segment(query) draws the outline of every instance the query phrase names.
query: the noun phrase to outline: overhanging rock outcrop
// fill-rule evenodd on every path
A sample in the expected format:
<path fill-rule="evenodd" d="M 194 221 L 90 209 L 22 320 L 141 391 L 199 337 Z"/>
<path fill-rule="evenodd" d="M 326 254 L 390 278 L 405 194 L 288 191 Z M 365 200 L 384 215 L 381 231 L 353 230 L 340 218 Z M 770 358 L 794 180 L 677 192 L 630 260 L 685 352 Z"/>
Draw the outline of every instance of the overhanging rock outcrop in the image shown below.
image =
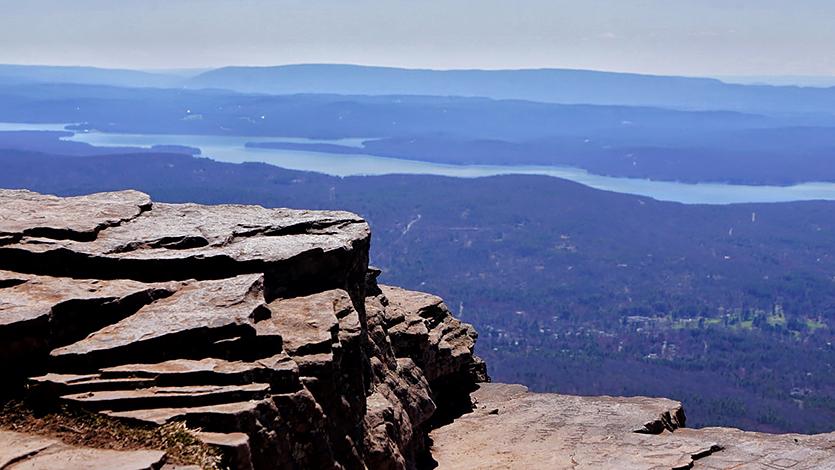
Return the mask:
<path fill-rule="evenodd" d="M 486 379 L 484 364 L 472 352 L 476 336 L 473 328 L 454 319 L 439 298 L 376 284 L 377 271 L 368 269 L 369 229 L 364 220 L 348 212 L 308 211 L 227 205 L 157 204 L 141 193 L 130 191 L 61 198 L 24 191 L 0 191 L 0 365 L 5 393 L 18 393 L 26 385 L 29 398 L 64 404 L 132 422 L 159 425 L 178 420 L 199 428 L 206 442 L 225 449 L 231 465 L 240 468 L 413 468 L 426 456 L 429 425 L 440 416 L 454 416 L 471 408 L 469 398 L 477 381 Z"/>

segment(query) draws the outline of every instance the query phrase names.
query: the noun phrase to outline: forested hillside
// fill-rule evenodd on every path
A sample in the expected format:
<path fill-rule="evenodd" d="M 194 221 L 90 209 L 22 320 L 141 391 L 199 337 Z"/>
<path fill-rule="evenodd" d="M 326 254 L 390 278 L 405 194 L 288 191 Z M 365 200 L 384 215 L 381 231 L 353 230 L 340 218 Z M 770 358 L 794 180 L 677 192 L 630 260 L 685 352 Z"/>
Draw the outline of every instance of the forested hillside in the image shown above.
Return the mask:
<path fill-rule="evenodd" d="M 633 394 L 667 396 L 684 401 L 696 425 L 721 424 L 761 430 L 814 432 L 828 430 L 835 417 L 833 369 L 835 315 L 834 204 L 821 202 L 758 205 L 694 206 L 658 202 L 647 198 L 602 192 L 550 177 L 510 176 L 479 179 L 459 179 L 423 176 L 335 177 L 289 171 L 263 164 L 225 164 L 185 155 L 143 154 L 67 157 L 19 151 L 0 152 L 0 186 L 63 194 L 132 188 L 148 192 L 158 201 L 216 203 L 254 203 L 271 206 L 350 209 L 369 219 L 373 230 L 372 262 L 384 269 L 382 281 L 441 294 L 457 314 L 480 330 L 479 352 L 489 361 L 492 376 L 501 381 L 522 381 L 535 389 L 585 394 Z"/>

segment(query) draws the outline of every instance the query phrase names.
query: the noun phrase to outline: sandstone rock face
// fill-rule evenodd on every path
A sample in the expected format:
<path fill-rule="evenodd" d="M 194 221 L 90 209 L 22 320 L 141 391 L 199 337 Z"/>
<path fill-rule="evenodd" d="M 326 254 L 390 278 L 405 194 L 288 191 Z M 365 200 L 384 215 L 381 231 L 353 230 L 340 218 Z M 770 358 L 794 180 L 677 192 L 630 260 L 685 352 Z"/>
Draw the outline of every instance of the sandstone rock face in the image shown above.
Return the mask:
<path fill-rule="evenodd" d="M 151 200 L 147 195 L 134 191 L 125 191 L 117 193 L 102 193 L 79 197 L 61 198 L 22 190 L 0 192 L 0 245 L 20 241 L 22 236 L 85 241 L 94 240 L 102 229 L 118 225 L 134 218 L 151 207 Z"/>
<path fill-rule="evenodd" d="M 680 404 L 671 400 L 654 398 L 586 397 L 529 393 L 522 385 L 482 384 L 473 397 L 477 402 L 476 410 L 432 432 L 432 454 L 442 469 L 528 469 L 532 468 L 565 469 L 620 469 L 624 470 L 733 469 L 759 470 L 792 469 L 806 470 L 835 468 L 835 433 L 815 436 L 771 435 L 724 428 L 684 429 L 684 415 Z"/>
<path fill-rule="evenodd" d="M 91 332 L 124 319 L 141 307 L 171 295 L 176 291 L 174 285 L 150 284 L 127 280 L 103 281 L 92 279 L 71 279 L 29 275 L 0 271 L 0 364 L 0 374 L 14 377 L 42 366 L 52 348 L 82 339 Z M 0 385 L 0 389 L 12 386 L 17 381 L 9 380 Z"/>
<path fill-rule="evenodd" d="M 26 273 L 82 278 L 157 281 L 197 279 L 221 279 L 252 273 L 265 275 L 265 295 L 269 300 L 302 292 L 316 292 L 326 287 L 341 287 L 356 295 L 362 294 L 370 235 L 367 224 L 357 216 L 346 212 L 321 212 L 228 205 L 216 206 L 152 204 L 146 195 L 132 191 L 101 194 L 63 200 L 24 191 L 3 191 L 0 204 L 0 268 Z M 40 218 L 32 214 L 44 214 L 42 227 Z"/>
<path fill-rule="evenodd" d="M 28 393 L 39 401 L 56 402 L 129 421 L 158 426 L 178 419 L 200 430 L 199 439 L 223 450 L 233 468 L 414 468 L 426 457 L 428 433 L 433 416 L 471 410 L 469 394 L 486 375 L 483 363 L 472 353 L 476 335 L 471 326 L 456 321 L 438 297 L 376 285 L 376 271 L 368 269 L 369 226 L 351 213 L 268 209 L 252 206 L 214 206 L 155 204 L 146 195 L 131 191 L 62 199 L 23 191 L 0 191 L 0 367 L 7 378 L 6 389 L 29 385 Z M 135 468 L 157 467 L 164 456 L 152 453 L 131 456 Z M 44 437 L 22 438 L 21 453 L 30 447 L 62 446 Z M 54 456 L 67 449 L 32 457 L 66 469 L 72 465 Z M 123 467 L 111 459 L 110 468 Z"/>

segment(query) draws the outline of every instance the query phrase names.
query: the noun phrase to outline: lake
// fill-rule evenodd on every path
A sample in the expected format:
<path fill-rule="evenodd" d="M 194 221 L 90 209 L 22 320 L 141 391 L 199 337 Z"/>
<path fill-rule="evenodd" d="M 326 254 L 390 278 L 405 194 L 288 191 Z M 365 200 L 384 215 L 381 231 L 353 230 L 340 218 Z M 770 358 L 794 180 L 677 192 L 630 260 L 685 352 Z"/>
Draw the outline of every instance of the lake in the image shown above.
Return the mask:
<path fill-rule="evenodd" d="M 374 156 L 363 154 L 362 138 L 341 139 L 328 141 L 288 137 L 274 137 L 140 134 L 127 134 L 92 132 L 82 132 L 65 139 L 100 146 L 117 146 L 150 147 L 154 145 L 182 145 L 201 149 L 202 156 L 218 161 L 231 163 L 262 162 L 293 170 L 317 172 L 340 177 L 394 174 L 419 174 L 469 178 L 514 174 L 543 175 L 567 179 L 596 189 L 645 196 L 659 200 L 693 204 L 721 204 L 759 202 L 782 202 L 812 200 L 835 200 L 835 183 L 813 182 L 789 186 L 757 186 L 714 183 L 687 183 L 595 175 L 578 168 L 561 166 L 497 165 L 453 165 Z M 332 154 L 319 152 L 256 148 L 246 148 L 245 143 L 254 141 L 265 142 L 328 143 L 356 147 L 357 154 Z M 62 130 L 64 125 L 0 123 L 0 130 Z"/>

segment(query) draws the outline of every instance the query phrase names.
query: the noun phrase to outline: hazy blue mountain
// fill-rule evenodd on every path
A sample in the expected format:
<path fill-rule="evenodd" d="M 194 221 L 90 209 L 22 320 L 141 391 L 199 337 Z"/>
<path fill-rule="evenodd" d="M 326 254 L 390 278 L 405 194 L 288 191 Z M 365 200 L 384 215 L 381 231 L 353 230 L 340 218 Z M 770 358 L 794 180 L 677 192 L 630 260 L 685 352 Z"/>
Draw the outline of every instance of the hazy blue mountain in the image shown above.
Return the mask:
<path fill-rule="evenodd" d="M 835 89 L 782 86 L 728 84 L 716 79 L 645 75 L 564 69 L 506 70 L 426 70 L 327 64 L 310 64 L 269 67 L 225 67 L 201 74 L 187 81 L 187 86 L 198 88 L 222 88 L 239 91 L 278 94 L 311 93 L 366 94 L 370 95 L 401 94 L 480 96 L 501 99 L 520 99 L 545 102 L 667 107 L 703 110 L 707 109 L 770 113 L 833 113 L 835 109 Z"/>
<path fill-rule="evenodd" d="M 728 75 L 713 77 L 730 84 L 731 83 L 747 85 L 764 85 L 787 86 L 814 87 L 823 88 L 835 87 L 835 76 L 805 75 Z"/>
<path fill-rule="evenodd" d="M 107 69 L 91 67 L 50 66 L 30 65 L 6 65 L 0 64 L 0 84 L 43 83 L 57 83 L 103 85 L 130 87 L 169 87 L 178 86 L 184 78 L 182 73 L 163 73 L 118 69 Z"/>
<path fill-rule="evenodd" d="M 805 121 L 731 112 L 689 112 L 643 107 L 564 105 L 514 100 L 431 96 L 293 95 L 272 96 L 250 95 L 214 90 L 136 89 L 82 85 L 33 84 L 0 88 L 0 122 L 86 122 L 86 127 L 113 132 L 120 132 L 319 137 L 407 137 L 423 135 L 446 135 L 511 140 L 539 139 L 556 135 L 580 135 L 583 139 L 605 133 L 635 136 L 640 141 L 653 136 L 668 138 L 686 131 L 688 135 L 696 131 L 761 128 L 808 125 Z M 835 117 L 822 121 L 829 125 L 835 124 Z"/>
<path fill-rule="evenodd" d="M 724 110 L 770 114 L 791 114 L 806 113 L 835 115 L 835 88 L 824 88 L 826 84 L 835 83 L 835 79 L 801 83 L 816 83 L 822 87 L 776 86 L 764 83 L 794 83 L 790 80 L 771 82 L 750 77 L 744 83 L 726 83 L 717 79 L 646 75 L 565 69 L 493 70 L 427 70 L 331 64 L 304 64 L 269 67 L 227 67 L 205 71 L 195 70 L 178 70 L 146 71 L 84 67 L 21 65 L 0 65 L 0 85 L 36 83 L 52 83 L 167 88 L 218 88 L 247 93 L 292 94 L 318 93 L 364 95 L 418 95 L 480 97 L 499 99 L 516 99 L 551 103 L 661 107 L 689 110 Z"/>

